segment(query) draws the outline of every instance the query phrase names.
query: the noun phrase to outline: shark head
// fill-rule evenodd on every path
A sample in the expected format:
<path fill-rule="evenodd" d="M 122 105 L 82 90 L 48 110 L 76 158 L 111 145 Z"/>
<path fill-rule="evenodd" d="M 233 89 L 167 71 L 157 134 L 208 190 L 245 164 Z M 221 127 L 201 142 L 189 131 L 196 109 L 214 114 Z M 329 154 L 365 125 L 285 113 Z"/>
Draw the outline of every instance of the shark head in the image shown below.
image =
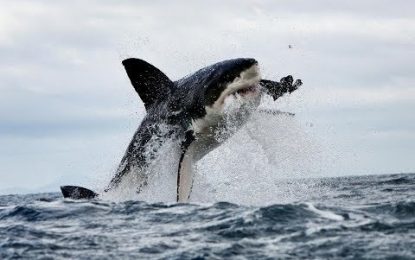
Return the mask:
<path fill-rule="evenodd" d="M 260 88 L 259 83 L 261 79 L 259 67 L 257 62 L 255 59 L 247 58 L 240 58 L 220 62 L 204 69 L 205 71 L 204 98 L 204 105 L 207 111 L 213 110 L 217 113 L 221 113 L 225 112 L 226 105 L 234 101 L 241 103 L 249 102 L 258 97 L 260 93 L 259 88 Z"/>
<path fill-rule="evenodd" d="M 195 83 L 202 87 L 196 88 L 200 91 L 197 95 L 200 99 L 198 103 L 203 109 L 203 116 L 193 120 L 193 128 L 196 133 L 206 132 L 208 128 L 219 126 L 224 126 L 225 121 L 235 121 L 236 127 L 245 121 L 250 114 L 251 111 L 259 105 L 261 90 L 260 84 L 261 76 L 258 63 L 255 59 L 247 58 L 238 58 L 217 63 L 198 71 L 192 75 Z"/>

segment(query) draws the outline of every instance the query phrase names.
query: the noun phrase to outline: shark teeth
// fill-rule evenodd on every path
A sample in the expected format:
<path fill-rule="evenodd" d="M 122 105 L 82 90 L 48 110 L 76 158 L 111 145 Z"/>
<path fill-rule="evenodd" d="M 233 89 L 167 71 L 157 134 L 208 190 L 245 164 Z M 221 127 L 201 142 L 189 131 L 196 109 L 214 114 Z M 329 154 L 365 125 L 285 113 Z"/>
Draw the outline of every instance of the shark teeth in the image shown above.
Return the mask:
<path fill-rule="evenodd" d="M 238 94 L 241 95 L 245 95 L 247 94 L 256 92 L 258 90 L 258 86 L 256 85 L 252 85 L 239 89 L 233 93 L 231 94 L 234 95 Z"/>

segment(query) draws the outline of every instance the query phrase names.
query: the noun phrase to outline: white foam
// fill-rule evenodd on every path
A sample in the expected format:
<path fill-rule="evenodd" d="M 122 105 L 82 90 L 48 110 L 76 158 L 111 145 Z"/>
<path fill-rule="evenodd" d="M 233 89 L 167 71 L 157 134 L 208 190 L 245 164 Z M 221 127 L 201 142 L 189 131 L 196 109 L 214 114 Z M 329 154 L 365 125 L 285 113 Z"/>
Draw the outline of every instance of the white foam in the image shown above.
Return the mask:
<path fill-rule="evenodd" d="M 333 220 L 340 221 L 344 220 L 344 217 L 340 215 L 338 215 L 330 211 L 325 211 L 318 209 L 311 203 L 305 203 L 305 204 L 309 210 L 319 215 L 324 218 Z"/>

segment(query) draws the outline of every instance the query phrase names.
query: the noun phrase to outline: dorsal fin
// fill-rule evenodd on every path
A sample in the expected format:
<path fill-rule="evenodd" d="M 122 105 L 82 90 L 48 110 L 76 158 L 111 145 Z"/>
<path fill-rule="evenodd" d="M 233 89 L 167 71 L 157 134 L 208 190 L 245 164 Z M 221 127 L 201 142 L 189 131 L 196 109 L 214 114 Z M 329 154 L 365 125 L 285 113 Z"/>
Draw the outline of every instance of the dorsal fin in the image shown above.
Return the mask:
<path fill-rule="evenodd" d="M 147 109 L 159 99 L 164 98 L 168 96 L 173 86 L 173 82 L 162 72 L 154 66 L 143 60 L 134 58 L 129 58 L 122 62 L 134 88 L 139 95 L 144 104 L 146 109 Z"/>

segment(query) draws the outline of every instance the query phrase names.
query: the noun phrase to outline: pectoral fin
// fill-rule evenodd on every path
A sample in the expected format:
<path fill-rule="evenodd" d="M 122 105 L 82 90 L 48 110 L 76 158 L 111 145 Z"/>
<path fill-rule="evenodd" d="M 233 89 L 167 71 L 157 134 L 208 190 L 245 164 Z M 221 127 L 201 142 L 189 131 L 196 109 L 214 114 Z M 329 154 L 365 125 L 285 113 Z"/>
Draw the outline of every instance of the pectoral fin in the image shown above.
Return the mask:
<path fill-rule="evenodd" d="M 194 161 L 192 144 L 195 139 L 192 130 L 186 133 L 185 139 L 182 144 L 182 153 L 180 159 L 178 170 L 177 179 L 177 202 L 186 203 L 190 197 L 192 189 L 193 181 L 193 167 Z"/>

